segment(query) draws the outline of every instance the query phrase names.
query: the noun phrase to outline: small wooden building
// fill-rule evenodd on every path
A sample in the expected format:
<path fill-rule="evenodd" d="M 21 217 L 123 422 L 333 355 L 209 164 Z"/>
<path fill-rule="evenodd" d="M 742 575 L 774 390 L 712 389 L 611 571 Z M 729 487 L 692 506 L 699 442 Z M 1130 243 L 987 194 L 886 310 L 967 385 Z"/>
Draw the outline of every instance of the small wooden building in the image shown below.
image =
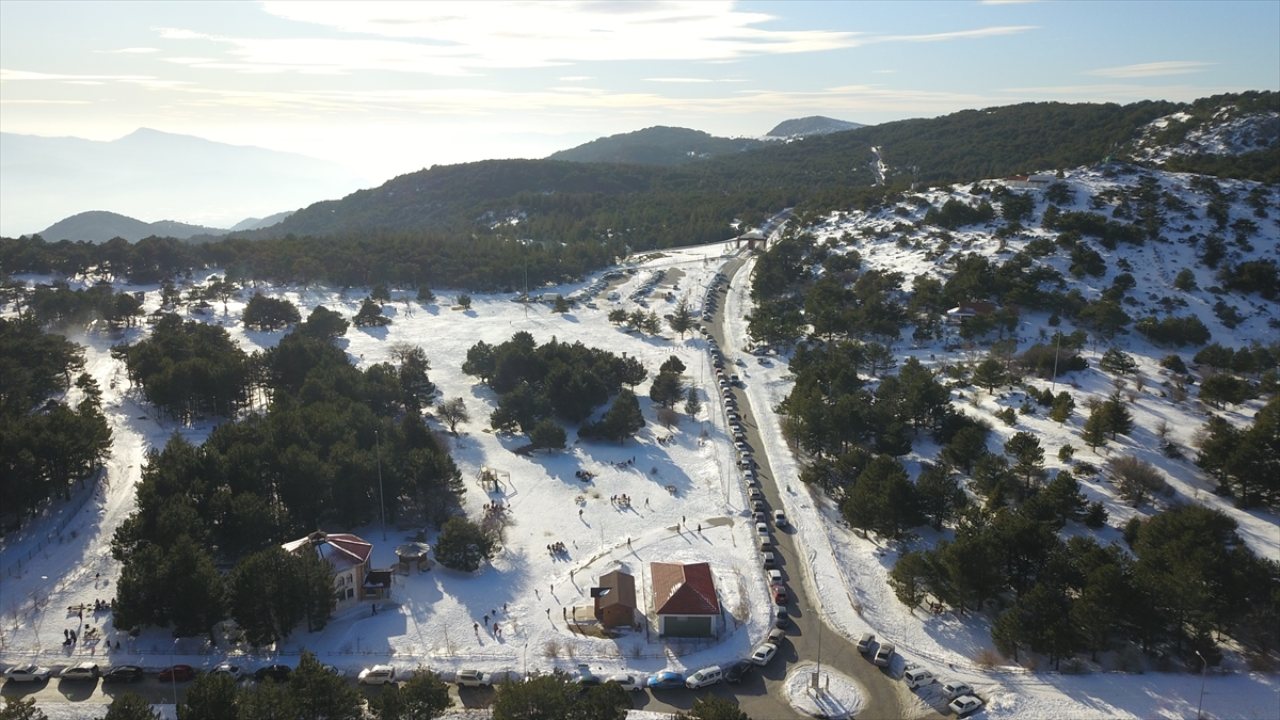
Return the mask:
<path fill-rule="evenodd" d="M 604 628 L 630 627 L 636 624 L 637 609 L 634 577 L 630 574 L 616 569 L 600 577 L 598 586 L 591 589 L 591 595 L 594 599 L 594 615 Z"/>

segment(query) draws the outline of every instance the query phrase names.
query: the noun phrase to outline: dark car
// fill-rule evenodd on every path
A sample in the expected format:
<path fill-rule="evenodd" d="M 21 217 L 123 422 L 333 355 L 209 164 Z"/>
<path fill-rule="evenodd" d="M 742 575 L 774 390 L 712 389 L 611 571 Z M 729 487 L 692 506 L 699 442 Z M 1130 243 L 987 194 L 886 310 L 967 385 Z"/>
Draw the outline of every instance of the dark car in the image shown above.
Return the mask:
<path fill-rule="evenodd" d="M 191 665 L 179 664 L 161 670 L 158 677 L 161 682 L 182 682 L 194 680 L 195 676 L 195 670 Z"/>
<path fill-rule="evenodd" d="M 724 672 L 724 680 L 729 683 L 735 683 L 740 682 L 743 678 L 754 666 L 752 662 L 748 660 L 739 660 L 726 668 Z"/>
<path fill-rule="evenodd" d="M 254 676 L 255 680 L 259 682 L 269 679 L 276 682 L 285 682 L 289 679 L 292 669 L 290 666 L 282 664 L 272 664 L 260 668 L 255 671 Z"/>
<path fill-rule="evenodd" d="M 124 665 L 109 669 L 103 676 L 103 682 L 137 682 L 143 680 L 145 674 L 143 668 L 133 665 Z"/>

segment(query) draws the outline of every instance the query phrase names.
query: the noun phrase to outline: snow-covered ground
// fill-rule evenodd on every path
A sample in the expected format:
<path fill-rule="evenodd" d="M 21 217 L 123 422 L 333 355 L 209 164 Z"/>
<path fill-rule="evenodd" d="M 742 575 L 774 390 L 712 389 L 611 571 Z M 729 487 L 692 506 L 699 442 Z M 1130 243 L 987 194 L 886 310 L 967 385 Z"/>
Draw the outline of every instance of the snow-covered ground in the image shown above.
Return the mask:
<path fill-rule="evenodd" d="M 589 665 L 594 672 L 688 670 L 743 657 L 767 630 L 769 602 L 755 555 L 752 529 L 702 339 L 631 335 L 606 322 L 610 302 L 558 316 L 548 306 L 512 304 L 506 296 L 474 295 L 471 311 L 450 310 L 446 291 L 438 304 L 422 306 L 406 290 L 384 309 L 394 322 L 387 328 L 348 331 L 345 350 L 360 367 L 387 360 L 392 343 L 421 344 L 432 363 L 430 375 L 446 398 L 463 397 L 472 417 L 449 448 L 468 482 L 463 507 L 474 517 L 495 500 L 508 505 L 513 519 L 501 553 L 487 567 L 469 576 L 440 568 L 396 578 L 391 605 L 372 615 L 367 607 L 341 613 L 319 633 L 298 632 L 277 649 L 287 660 L 304 647 L 347 671 L 388 659 L 402 669 L 423 665 L 446 674 L 470 668 L 520 673 Z M 885 579 L 897 555 L 912 544 L 889 547 L 845 529 L 833 504 L 798 483 L 799 463 L 783 441 L 775 406 L 791 389 L 785 357 L 771 357 L 766 366 L 726 341 L 729 363 L 740 356 L 748 363 L 741 373 L 799 546 L 807 560 L 805 574 L 829 624 L 850 639 L 868 631 L 895 643 L 905 659 L 975 686 L 992 718 L 1187 717 L 1199 701 L 1200 678 L 1189 674 L 1053 673 L 1006 665 L 984 668 L 975 659 L 992 644 L 984 620 L 909 612 L 893 595 Z M 182 428 L 158 416 L 127 387 L 122 367 L 108 352 L 117 339 L 91 333 L 74 339 L 86 346 L 87 369 L 98 379 L 115 439 L 104 482 L 71 516 L 47 517 L 0 545 L 0 661 L 58 663 L 108 656 L 104 647 L 81 643 L 71 655 L 61 646 L 61 630 L 86 621 L 114 639 L 107 613 L 75 618 L 66 608 L 112 597 L 119 570 L 109 557 L 110 535 L 134 506 L 133 490 L 147 451 L 177 432 L 197 443 L 213 429 L 209 421 Z M 556 337 L 639 357 L 652 374 L 673 353 L 687 365 L 686 378 L 706 389 L 701 416 L 668 430 L 655 422 L 645 383 L 637 388 L 649 425 L 626 445 L 579 443 L 562 452 L 522 456 L 511 451 L 525 441 L 487 431 L 493 393 L 459 371 L 468 348 L 480 339 L 496 345 L 523 329 L 541 343 Z M 728 628 L 716 642 L 661 643 L 647 630 L 608 640 L 575 634 L 563 622 L 568 607 L 591 604 L 587 592 L 599 575 L 620 567 L 636 574 L 638 600 L 649 607 L 649 561 L 711 562 Z M 1135 420 L 1144 429 L 1109 453 L 1133 453 L 1158 464 L 1182 499 L 1210 504 L 1235 518 L 1246 541 L 1260 555 L 1280 560 L 1280 526 L 1270 513 L 1238 510 L 1211 492 L 1211 483 L 1189 462 L 1170 461 L 1150 447 L 1150 429 L 1164 418 L 1175 441 L 1186 448 L 1203 420 L 1202 407 L 1161 398 L 1156 360 L 1165 353 L 1134 334 L 1119 340 L 1139 361 L 1147 385 L 1136 393 Z M 628 264 L 637 271 L 616 288 L 623 299 L 660 269 L 667 273 L 648 303 L 660 315 L 672 310 L 666 291 L 696 304 L 733 249 L 722 245 L 656 253 Z M 1231 654 L 1225 671 L 1206 677 L 1204 709 L 1210 717 L 1279 717 L 1278 676 L 1247 672 Z M 1038 415 L 1020 415 L 1015 428 L 996 421 L 993 445 L 1019 429 L 1039 433 L 1051 468 L 1059 466 L 1054 450 L 1070 441 L 1080 458 L 1100 465 L 1108 455 L 1089 451 L 1079 437 L 1084 400 L 1111 389 L 1110 380 L 1092 369 L 1058 379 L 1077 401 L 1077 413 L 1065 426 Z M 1142 302 L 1145 288 L 1168 288 L 1179 268 L 1193 268 L 1201 288 L 1215 283 L 1180 238 L 1172 242 L 1119 249 L 1130 260 Z M 157 667 L 183 661 L 208 668 L 222 658 L 201 645 L 171 639 L 164 630 L 149 630 L 112 653 L 109 661 Z M 1246 320 L 1233 331 L 1220 325 L 1206 293 L 1185 293 L 1183 297 L 1225 346 L 1274 336 L 1275 305 L 1247 297 Z M 868 233 L 856 246 L 867 264 L 914 275 L 939 271 L 924 249 Z M 318 304 L 354 316 L 366 290 L 341 292 L 295 287 L 261 287 L 261 291 L 294 301 L 305 315 Z M 734 280 L 725 304 L 726 336 L 746 340 L 750 261 Z M 248 332 L 238 323 L 243 299 L 205 318 L 224 326 L 247 351 L 272 346 L 284 333 Z M 835 215 L 813 230 L 824 237 L 892 227 L 901 216 Z M 327 530 L 355 532 L 375 544 L 373 566 L 388 566 L 409 530 L 376 526 Z M 968 413 L 988 418 L 1001 407 L 1020 407 L 1021 396 L 1008 392 L 955 398 Z M 1138 511 L 1119 502 L 1109 484 L 1081 479 L 1089 499 L 1105 502 L 1113 528 Z M 971 354 L 903 343 L 894 349 L 900 358 L 913 353 L 928 365 L 970 359 Z M 1069 175 L 1080 207 L 1115 180 L 1083 170 Z M 1003 253 L 988 233 L 957 231 L 952 247 L 997 256 Z M 1274 218 L 1259 222 L 1259 255 L 1273 258 L 1280 231 Z M 855 686 L 833 675 L 829 700 L 851 707 L 860 701 Z M 1045 318 L 1029 312 L 1019 330 L 1021 348 L 1038 341 Z M 497 470 L 505 483 L 493 496 L 475 481 L 482 466 Z M 1181 176 L 1163 175 L 1164 187 L 1195 203 Z M 1106 277 L 1078 284 L 1093 298 L 1117 272 L 1113 266 Z M 936 449 L 924 442 L 906 460 L 913 471 Z M 553 557 L 545 547 L 560 540 L 568 547 L 568 558 Z M 147 311 L 158 303 L 158 287 L 119 287 L 147 291 Z M 1012 251 L 1038 235 L 1030 231 L 1008 242 Z M 1236 409 L 1234 421 L 1248 422 L 1255 405 Z M 574 478 L 581 467 L 597 474 L 590 484 Z M 622 493 L 632 497 L 630 509 L 609 501 Z M 789 693 L 798 708 L 808 696 L 800 689 Z M 1094 368 L 1102 347 L 1084 353 Z M 251 666 L 275 655 L 245 656 Z M 914 542 L 921 546 L 937 539 L 927 533 Z M 568 294 L 581 286 L 545 289 Z M 129 330 L 131 342 L 147 330 Z M 488 614 L 488 628 L 474 628 Z"/>

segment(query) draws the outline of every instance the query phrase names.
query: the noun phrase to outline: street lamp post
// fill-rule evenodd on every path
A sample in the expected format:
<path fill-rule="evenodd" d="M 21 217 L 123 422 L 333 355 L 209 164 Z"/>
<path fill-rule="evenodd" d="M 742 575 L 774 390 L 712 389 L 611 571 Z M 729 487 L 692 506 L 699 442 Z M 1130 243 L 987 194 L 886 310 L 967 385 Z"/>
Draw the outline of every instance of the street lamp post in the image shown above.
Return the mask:
<path fill-rule="evenodd" d="M 1196 716 L 1197 720 L 1202 720 L 1202 711 L 1205 682 L 1205 672 L 1207 668 L 1207 661 L 1198 650 L 1194 652 L 1202 660 L 1202 669 L 1201 674 L 1202 680 L 1200 689 L 1200 693 Z"/>

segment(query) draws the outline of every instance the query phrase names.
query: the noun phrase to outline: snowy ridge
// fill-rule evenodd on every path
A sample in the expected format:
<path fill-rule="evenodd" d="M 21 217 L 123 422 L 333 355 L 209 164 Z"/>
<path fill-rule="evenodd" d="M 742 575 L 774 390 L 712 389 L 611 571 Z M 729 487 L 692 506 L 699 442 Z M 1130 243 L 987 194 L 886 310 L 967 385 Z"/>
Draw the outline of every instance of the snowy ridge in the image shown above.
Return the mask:
<path fill-rule="evenodd" d="M 1182 111 L 1155 120 L 1142 129 L 1133 156 L 1135 160 L 1162 164 L 1173 156 L 1202 154 L 1227 156 L 1244 154 L 1273 147 L 1280 142 L 1280 113 L 1274 112 L 1235 115 L 1234 107 L 1229 106 L 1219 110 L 1209 122 L 1194 123 L 1194 117 Z M 1173 125 L 1192 123 L 1182 138 L 1175 144 L 1157 142 L 1156 135 Z"/>

